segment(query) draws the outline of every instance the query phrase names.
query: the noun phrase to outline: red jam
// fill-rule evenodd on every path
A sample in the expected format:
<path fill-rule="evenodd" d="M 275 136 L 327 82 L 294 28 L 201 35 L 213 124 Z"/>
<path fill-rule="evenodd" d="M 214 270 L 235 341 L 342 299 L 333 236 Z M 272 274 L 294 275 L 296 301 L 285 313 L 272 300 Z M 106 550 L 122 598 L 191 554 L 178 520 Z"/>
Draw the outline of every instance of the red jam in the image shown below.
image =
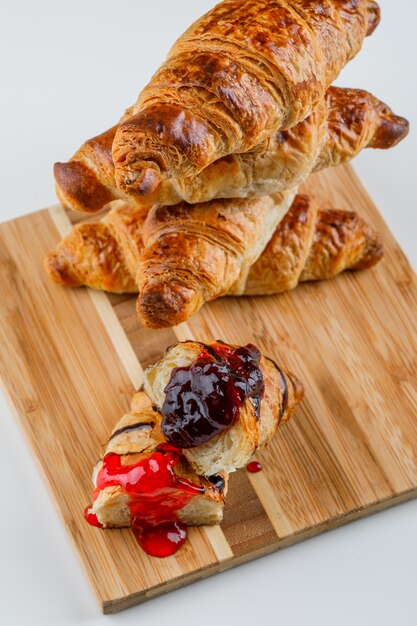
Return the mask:
<path fill-rule="evenodd" d="M 84 511 L 84 516 L 87 522 L 91 525 L 98 528 L 102 528 L 103 526 L 102 525 L 95 514 L 91 512 L 90 507 L 86 507 Z"/>
<path fill-rule="evenodd" d="M 174 368 L 169 382 L 165 389 L 166 398 L 162 410 L 162 429 L 167 442 L 180 448 L 194 447 L 206 442 L 230 427 L 238 417 L 241 408 L 246 399 L 250 398 L 254 405 L 257 416 L 259 417 L 260 402 L 264 392 L 264 381 L 259 365 L 261 355 L 258 349 L 251 344 L 237 348 L 218 342 L 211 345 L 204 345 L 197 359 L 190 366 Z"/>
<path fill-rule="evenodd" d="M 97 475 L 94 500 L 102 489 L 112 486 L 119 486 L 129 497 L 129 506 L 132 517 L 131 524 L 136 538 L 141 546 L 149 555 L 164 557 L 173 554 L 183 545 L 187 535 L 186 527 L 177 520 L 177 511 L 183 508 L 195 494 L 204 493 L 204 487 L 196 485 L 174 473 L 174 468 L 181 460 L 181 451 L 167 444 L 163 444 L 156 449 L 153 454 L 132 464 L 122 464 L 122 457 L 113 453 L 107 454 L 103 459 L 103 464 Z M 85 515 L 88 522 L 97 525 L 95 521 L 99 522 L 94 514 L 90 513 Z"/>
<path fill-rule="evenodd" d="M 254 461 L 251 462 L 246 465 L 246 470 L 251 473 L 257 473 L 261 471 L 262 470 L 262 466 L 261 463 Z"/>
<path fill-rule="evenodd" d="M 132 529 L 139 544 L 145 552 L 151 556 L 162 558 L 169 556 L 177 552 L 182 546 L 186 540 L 187 536 L 187 526 L 179 522 L 172 522 L 172 523 L 145 529 L 134 525 Z"/>

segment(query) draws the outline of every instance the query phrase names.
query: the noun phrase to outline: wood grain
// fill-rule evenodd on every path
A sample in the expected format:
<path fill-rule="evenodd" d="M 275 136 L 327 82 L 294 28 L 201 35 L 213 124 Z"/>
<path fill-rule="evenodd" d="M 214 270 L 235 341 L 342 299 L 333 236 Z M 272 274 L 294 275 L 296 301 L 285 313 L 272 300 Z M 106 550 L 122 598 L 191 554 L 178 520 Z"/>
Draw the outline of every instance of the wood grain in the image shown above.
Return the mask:
<path fill-rule="evenodd" d="M 323 205 L 356 210 L 380 230 L 386 246 L 386 259 L 374 269 L 359 273 L 347 273 L 325 283 L 302 285 L 292 292 L 273 297 L 225 298 L 205 306 L 198 315 L 175 329 L 154 332 L 139 325 L 132 296 L 109 296 L 84 289 L 68 290 L 50 283 L 42 270 L 42 260 L 79 215 L 66 214 L 60 206 L 0 225 L 0 374 L 30 449 L 36 457 L 104 612 L 115 612 L 190 582 L 413 497 L 417 496 L 417 362 L 417 293 L 415 277 L 408 262 L 349 166 L 311 176 L 304 190 L 315 195 Z M 162 355 L 169 344 L 186 338 L 221 339 L 234 343 L 254 342 L 267 354 L 298 374 L 304 383 L 307 395 L 294 420 L 283 428 L 259 458 L 265 470 L 251 476 L 243 470 L 232 476 L 224 521 L 220 527 L 191 529 L 189 543 L 175 556 L 163 560 L 148 558 L 136 545 L 129 531 L 97 531 L 83 522 L 83 508 L 91 500 L 90 472 L 114 423 L 127 408 L 134 388 L 139 386 L 143 369 Z"/>

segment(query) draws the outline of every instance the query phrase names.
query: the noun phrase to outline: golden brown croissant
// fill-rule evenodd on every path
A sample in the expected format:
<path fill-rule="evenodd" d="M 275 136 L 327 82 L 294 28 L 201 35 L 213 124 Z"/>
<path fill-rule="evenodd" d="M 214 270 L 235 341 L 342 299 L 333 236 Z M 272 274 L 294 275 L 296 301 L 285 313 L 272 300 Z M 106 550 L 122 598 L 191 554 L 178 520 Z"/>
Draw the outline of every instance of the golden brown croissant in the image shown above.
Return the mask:
<path fill-rule="evenodd" d="M 288 190 L 282 193 L 253 199 L 220 200 L 196 205 L 179 204 L 174 207 L 155 207 L 144 220 L 141 210 L 122 202 L 109 213 L 97 227 L 97 238 L 90 235 L 96 227 L 93 223 L 75 227 L 71 236 L 63 241 L 56 254 L 48 257 L 47 268 L 53 278 L 70 285 L 73 280 L 93 286 L 105 285 L 105 290 L 113 290 L 111 285 L 123 283 L 122 291 L 135 290 L 134 281 L 147 280 L 147 265 L 157 272 L 163 269 L 155 266 L 157 259 L 169 258 L 182 245 L 183 249 L 177 270 L 187 277 L 189 260 L 197 261 L 196 271 L 200 271 L 205 282 L 201 291 L 188 291 L 194 300 L 187 305 L 196 310 L 206 301 L 227 292 L 240 275 L 246 275 L 250 267 L 259 257 L 279 222 L 289 209 L 295 196 L 296 190 Z M 178 294 L 182 303 L 173 304 L 176 308 L 183 307 L 184 294 L 183 290 Z M 157 251 L 153 243 L 157 239 L 162 247 Z M 146 248 L 153 257 L 145 260 Z"/>
<path fill-rule="evenodd" d="M 156 204 L 171 205 L 184 200 L 192 204 L 218 198 L 237 197 L 253 197 L 281 191 L 301 183 L 311 172 L 348 161 L 366 147 L 387 149 L 395 145 L 408 133 L 408 121 L 396 115 L 384 104 L 367 91 L 332 87 L 327 90 L 326 97 L 309 117 L 290 130 L 277 132 L 261 146 L 247 153 L 231 155 L 216 161 L 195 176 L 162 181 L 154 193 L 142 198 L 130 196 L 131 201 L 144 206 Z M 129 199 L 129 195 L 117 188 L 111 154 L 111 146 L 117 126 L 86 142 L 68 163 L 56 163 L 54 169 L 58 197 L 66 207 L 82 211 L 95 212 L 101 209 L 105 203 L 122 198 Z"/>
<path fill-rule="evenodd" d="M 373 265 L 382 257 L 383 249 L 377 233 L 353 212 L 321 209 L 312 198 L 299 195 L 295 200 L 290 210 L 280 223 L 270 241 L 256 262 L 239 270 L 236 246 L 245 240 L 233 221 L 227 225 L 230 234 L 237 237 L 219 239 L 219 232 L 213 238 L 211 226 L 197 222 L 205 206 L 154 208 L 146 219 L 141 211 L 123 203 L 111 211 L 101 222 L 77 225 L 71 232 L 46 259 L 45 266 L 51 278 L 57 283 L 69 286 L 83 285 L 112 292 L 141 292 L 138 301 L 138 311 L 143 322 L 150 327 L 172 326 L 188 318 L 206 301 L 226 294 L 225 283 L 230 284 L 228 294 L 260 295 L 278 293 L 292 288 L 302 281 L 327 279 L 347 269 L 362 269 Z M 197 234 L 197 225 L 206 234 L 200 241 Z M 180 294 L 177 299 L 171 296 L 171 292 Z M 228 275 L 233 269 L 234 281 Z M 226 224 L 220 232 L 227 233 Z M 221 213 L 213 216 L 220 219 Z"/>
<path fill-rule="evenodd" d="M 170 346 L 163 358 L 145 372 L 144 388 L 151 400 L 163 416 L 161 426 L 165 439 L 172 445 L 179 447 L 194 469 L 200 474 L 207 476 L 223 471 L 232 472 L 246 464 L 256 450 L 266 446 L 278 427 L 288 421 L 303 396 L 303 387 L 296 377 L 283 371 L 274 361 L 261 355 L 260 351 L 251 344 L 244 347 L 234 346 L 219 342 L 210 345 L 192 341 L 187 341 Z"/>
<path fill-rule="evenodd" d="M 379 20 L 379 8 L 374 0 L 224 0 L 191 26 L 174 45 L 164 63 L 141 93 L 134 107 L 134 115 L 118 127 L 113 147 L 117 186 L 133 195 L 146 195 L 154 191 L 161 180 L 195 175 L 214 161 L 224 156 L 248 151 L 272 136 L 276 131 L 291 128 L 311 114 L 343 67 L 360 50 L 364 37 L 373 31 Z"/>
<path fill-rule="evenodd" d="M 251 268 L 243 290 L 237 285 L 229 291 L 229 295 L 262 295 L 279 293 L 294 288 L 301 282 L 329 279 L 346 270 L 360 270 L 372 267 L 383 257 L 384 250 L 378 233 L 354 212 L 331 209 L 319 209 L 318 205 L 310 196 L 298 195 L 287 215 L 282 220 L 260 258 Z"/>
<path fill-rule="evenodd" d="M 102 528 L 131 526 L 138 541 L 148 554 L 159 557 L 175 553 L 186 539 L 187 525 L 213 524 L 221 521 L 228 482 L 228 472 L 244 466 L 256 450 L 266 446 L 278 427 L 290 419 L 297 405 L 303 398 L 303 386 L 296 377 L 283 371 L 274 361 L 261 355 L 260 351 L 252 344 L 241 347 L 218 342 L 209 344 L 187 341 L 170 347 L 163 358 L 145 372 L 145 390 L 135 394 L 130 411 L 119 420 L 112 433 L 104 454 L 93 470 L 94 503 L 84 511 L 86 519 L 91 525 Z"/>

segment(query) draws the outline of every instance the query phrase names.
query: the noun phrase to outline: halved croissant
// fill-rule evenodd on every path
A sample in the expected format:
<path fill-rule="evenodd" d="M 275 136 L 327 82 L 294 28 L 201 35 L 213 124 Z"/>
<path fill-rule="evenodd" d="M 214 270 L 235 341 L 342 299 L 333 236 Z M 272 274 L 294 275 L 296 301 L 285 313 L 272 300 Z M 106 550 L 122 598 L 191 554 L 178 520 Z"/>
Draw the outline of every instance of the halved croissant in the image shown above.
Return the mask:
<path fill-rule="evenodd" d="M 144 195 L 154 192 L 161 180 L 195 175 L 215 160 L 227 155 L 246 152 L 269 138 L 278 130 L 291 128 L 311 114 L 343 67 L 360 50 L 364 37 L 373 31 L 379 20 L 379 7 L 373 0 L 279 0 L 224 0 L 191 26 L 175 43 L 166 60 L 139 96 L 134 108 L 134 115 L 118 127 L 112 148 L 118 186 L 131 194 Z"/>
<path fill-rule="evenodd" d="M 149 206 L 154 204 L 171 205 L 184 200 L 190 203 L 205 202 L 215 198 L 252 197 L 282 191 L 297 185 L 307 178 L 311 171 L 316 171 L 348 161 L 366 147 L 387 149 L 397 144 L 408 133 L 408 122 L 395 114 L 382 102 L 364 90 L 331 87 L 314 112 L 306 119 L 288 131 L 279 131 L 261 145 L 247 153 L 230 155 L 216 161 L 194 176 L 162 181 L 154 192 L 144 197 L 131 196 L 117 188 L 111 152 L 111 147 L 117 126 L 97 137 L 87 141 L 67 163 L 56 163 L 54 167 L 57 195 L 64 205 L 75 210 L 93 212 L 100 210 L 104 204 L 117 199 L 128 199 L 140 206 Z"/>
<path fill-rule="evenodd" d="M 120 481 L 108 486 L 100 485 L 106 460 L 117 457 L 116 461 L 124 468 L 134 467 L 148 463 L 158 464 L 158 456 L 170 453 L 162 447 L 166 442 L 161 431 L 161 415 L 152 404 L 147 394 L 142 391 L 134 394 L 130 412 L 122 417 L 115 427 L 106 448 L 105 453 L 94 469 L 93 478 L 95 489 L 95 498 L 88 510 L 87 520 L 94 516 L 101 527 L 129 527 L 134 520 L 134 513 L 138 498 L 143 497 L 147 508 L 146 515 L 151 517 L 154 512 L 152 508 L 161 496 L 173 506 L 172 514 L 175 519 L 188 525 L 214 524 L 221 521 L 229 477 L 224 471 L 208 479 L 198 475 L 179 449 L 172 453 L 175 463 L 171 469 L 169 480 L 155 486 L 147 493 L 133 495 L 124 489 Z M 184 491 L 184 480 L 196 489 Z"/>
<path fill-rule="evenodd" d="M 207 223 L 200 219 L 205 206 L 154 208 L 146 219 L 141 211 L 123 203 L 111 211 L 101 222 L 77 225 L 72 231 L 45 260 L 46 271 L 55 282 L 69 286 L 83 285 L 112 292 L 141 292 L 137 304 L 139 314 L 145 325 L 156 328 L 174 325 L 187 319 L 207 300 L 224 295 L 257 295 L 278 293 L 293 288 L 301 281 L 327 279 L 347 269 L 361 269 L 375 265 L 383 255 L 383 248 L 377 233 L 355 213 L 341 210 L 322 210 L 312 198 L 299 194 L 257 261 L 249 267 L 248 263 L 239 266 L 239 260 L 245 252 L 248 236 L 244 221 L 233 221 L 233 211 L 210 214 Z M 218 220 L 222 227 L 219 232 L 210 225 L 211 218 Z M 170 293 L 179 294 L 176 300 Z"/>
<path fill-rule="evenodd" d="M 192 341 L 187 341 L 170 346 L 163 358 L 145 372 L 144 387 L 152 401 L 163 414 L 162 429 L 169 442 L 183 447 L 183 453 L 198 473 L 207 476 L 221 471 L 232 472 L 246 464 L 256 450 L 266 446 L 278 427 L 288 421 L 303 396 L 303 387 L 296 377 L 283 371 L 274 361 L 262 356 L 255 346 L 249 345 L 242 348 L 217 342 L 209 345 Z M 233 422 L 222 430 L 223 423 L 234 385 L 241 390 L 245 380 L 260 382 L 252 396 L 246 395 L 238 409 Z M 216 392 L 221 396 L 221 409 L 214 410 L 210 400 Z M 231 375 L 232 391 L 226 384 L 227 375 Z M 209 366 L 214 363 L 219 373 Z"/>

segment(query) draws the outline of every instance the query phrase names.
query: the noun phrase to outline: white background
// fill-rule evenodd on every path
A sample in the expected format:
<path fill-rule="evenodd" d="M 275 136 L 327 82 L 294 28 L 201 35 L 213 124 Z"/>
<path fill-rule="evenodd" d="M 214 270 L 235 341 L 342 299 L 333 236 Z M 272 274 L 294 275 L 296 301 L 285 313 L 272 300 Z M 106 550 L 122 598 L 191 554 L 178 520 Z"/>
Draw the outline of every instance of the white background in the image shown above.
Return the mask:
<path fill-rule="evenodd" d="M 241 626 L 273 623 L 288 626 L 413 625 L 417 624 L 417 502 L 405 504 L 191 586 L 115 616 L 101 617 L 88 583 L 4 397 L 0 396 L 1 421 L 0 452 L 1 499 L 0 522 L 0 624 L 71 625 L 88 624 L 180 626 L 236 623 Z M 55 203 L 52 167 L 54 161 L 67 159 L 83 141 L 109 127 L 134 100 L 171 45 L 189 23 L 214 4 L 211 0 L 160 0 L 144 1 L 73 0 L 65 3 L 45 0 L 13 2 L 0 1 L 0 132 L 1 220 L 9 219 Z M 355 167 L 415 268 L 417 264 L 416 228 L 417 100 L 416 40 L 417 4 L 414 0 L 381 0 L 383 20 L 373 37 L 367 40 L 362 53 L 345 69 L 338 84 L 369 89 L 412 122 L 411 135 L 392 152 L 366 150 L 355 160 Z"/>

